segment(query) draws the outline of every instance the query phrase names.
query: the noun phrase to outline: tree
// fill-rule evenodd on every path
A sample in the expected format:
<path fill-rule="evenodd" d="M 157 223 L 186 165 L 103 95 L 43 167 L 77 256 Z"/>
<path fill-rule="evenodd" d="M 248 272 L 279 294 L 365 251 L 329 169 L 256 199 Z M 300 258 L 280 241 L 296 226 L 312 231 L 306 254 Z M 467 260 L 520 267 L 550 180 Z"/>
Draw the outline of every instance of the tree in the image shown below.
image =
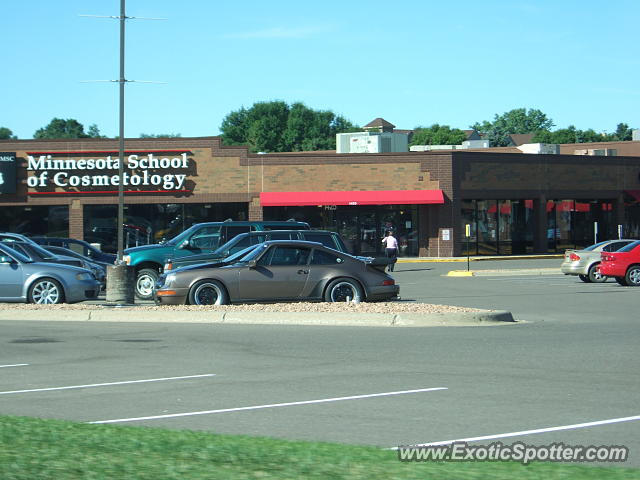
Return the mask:
<path fill-rule="evenodd" d="M 17 139 L 17 138 L 9 128 L 4 127 L 0 127 L 0 140 L 13 139 Z"/>
<path fill-rule="evenodd" d="M 517 108 L 500 115 L 495 114 L 493 122 L 485 121 L 471 125 L 472 128 L 482 133 L 484 138 L 489 140 L 492 146 L 507 146 L 509 143 L 509 134 L 523 134 L 534 133 L 543 130 L 550 130 L 554 125 L 553 121 L 547 117 L 544 113 L 536 109 Z"/>
<path fill-rule="evenodd" d="M 632 129 L 625 123 L 619 123 L 614 134 L 613 133 L 614 140 L 621 141 L 632 141 Z"/>
<path fill-rule="evenodd" d="M 343 132 L 352 131 L 357 128 L 342 116 L 336 116 L 332 111 L 322 111 L 310 109 L 302 103 L 296 102 L 290 106 L 282 101 L 256 102 L 251 108 L 247 109 L 243 107 L 239 110 L 232 112 L 225 117 L 220 128 L 222 135 L 223 142 L 228 145 L 248 145 L 252 152 L 310 151 L 317 150 L 335 149 L 335 134 Z"/>
<path fill-rule="evenodd" d="M 560 129 L 553 131 L 539 131 L 533 138 L 533 142 L 562 144 L 575 143 L 584 143 L 614 141 L 629 141 L 632 137 L 632 131 L 627 124 L 621 123 L 617 126 L 616 132 L 612 134 L 602 134 L 597 132 L 592 129 L 582 130 L 578 130 L 575 126 L 571 125 L 564 129 Z"/>
<path fill-rule="evenodd" d="M 40 129 L 35 132 L 34 137 L 36 139 L 49 139 L 72 138 L 101 138 L 98 127 L 94 124 L 89 127 L 89 132 L 85 133 L 83 125 L 74 119 L 66 119 L 54 118 L 47 126 Z"/>
<path fill-rule="evenodd" d="M 465 132 L 459 129 L 444 125 L 434 124 L 429 127 L 415 127 L 413 135 L 411 145 L 458 145 L 465 141 L 467 137 Z"/>

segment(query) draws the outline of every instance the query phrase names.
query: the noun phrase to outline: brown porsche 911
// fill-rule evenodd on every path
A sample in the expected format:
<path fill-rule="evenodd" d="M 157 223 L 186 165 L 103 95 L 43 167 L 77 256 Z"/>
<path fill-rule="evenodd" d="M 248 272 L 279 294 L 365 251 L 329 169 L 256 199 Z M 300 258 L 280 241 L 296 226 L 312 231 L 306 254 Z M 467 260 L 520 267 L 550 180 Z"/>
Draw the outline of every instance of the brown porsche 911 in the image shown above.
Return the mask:
<path fill-rule="evenodd" d="M 399 288 L 393 278 L 384 272 L 385 262 L 366 261 L 326 247 L 318 242 L 292 241 L 269 241 L 250 248 L 246 254 L 232 264 L 203 264 L 183 267 L 168 273 L 161 278 L 154 293 L 156 302 L 161 305 L 193 304 L 198 305 L 218 305 L 243 302 L 310 301 L 343 302 L 348 298 L 355 302 L 364 301 L 387 300 L 398 296 Z"/>

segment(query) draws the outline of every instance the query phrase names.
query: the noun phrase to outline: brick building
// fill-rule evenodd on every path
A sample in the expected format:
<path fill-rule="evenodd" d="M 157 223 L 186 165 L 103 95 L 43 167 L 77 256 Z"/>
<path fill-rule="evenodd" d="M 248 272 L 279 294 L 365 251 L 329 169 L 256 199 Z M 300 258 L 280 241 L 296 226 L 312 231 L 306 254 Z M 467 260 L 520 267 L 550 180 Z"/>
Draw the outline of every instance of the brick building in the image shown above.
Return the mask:
<path fill-rule="evenodd" d="M 342 154 L 327 152 L 271 154 L 250 154 L 245 147 L 222 147 L 219 137 L 127 139 L 125 161 L 125 242 L 129 246 L 168 239 L 197 221 L 298 219 L 308 221 L 314 227 L 339 231 L 356 254 L 379 254 L 385 228 L 395 230 L 404 256 L 446 256 L 470 254 L 542 253 L 589 245 L 594 240 L 618 236 L 619 227 L 626 237 L 640 235 L 640 156 L 636 156 L 640 142 L 621 142 L 617 144 L 560 146 L 561 155 L 525 154 L 515 148 L 394 153 Z M 0 229 L 29 234 L 68 236 L 100 243 L 105 251 L 115 250 L 118 172 L 116 139 L 76 139 L 72 140 L 0 140 Z M 465 225 L 469 225 L 470 238 L 465 237 Z"/>

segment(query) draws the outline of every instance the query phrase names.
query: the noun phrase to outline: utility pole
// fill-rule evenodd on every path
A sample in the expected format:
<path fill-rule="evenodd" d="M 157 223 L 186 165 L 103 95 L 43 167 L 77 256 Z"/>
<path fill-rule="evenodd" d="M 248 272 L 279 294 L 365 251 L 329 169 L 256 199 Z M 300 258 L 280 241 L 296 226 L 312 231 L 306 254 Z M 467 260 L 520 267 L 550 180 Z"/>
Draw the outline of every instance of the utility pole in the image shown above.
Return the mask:
<path fill-rule="evenodd" d="M 139 17 L 127 17 L 125 10 L 125 0 L 120 0 L 120 16 L 108 18 L 117 18 L 119 22 L 120 39 L 119 44 L 119 77 L 117 81 L 119 85 L 119 109 L 118 186 L 117 231 L 117 258 L 115 264 L 107 268 L 107 284 L 106 301 L 117 305 L 134 303 L 135 293 L 135 268 L 123 262 L 124 252 L 124 190 L 125 134 L 124 124 L 125 118 L 125 83 L 129 81 L 125 77 L 125 24 L 127 19 Z M 158 18 L 146 18 L 150 20 L 163 20 Z M 95 15 L 82 15 L 86 17 Z M 157 82 L 143 82 L 147 83 L 159 83 Z"/>

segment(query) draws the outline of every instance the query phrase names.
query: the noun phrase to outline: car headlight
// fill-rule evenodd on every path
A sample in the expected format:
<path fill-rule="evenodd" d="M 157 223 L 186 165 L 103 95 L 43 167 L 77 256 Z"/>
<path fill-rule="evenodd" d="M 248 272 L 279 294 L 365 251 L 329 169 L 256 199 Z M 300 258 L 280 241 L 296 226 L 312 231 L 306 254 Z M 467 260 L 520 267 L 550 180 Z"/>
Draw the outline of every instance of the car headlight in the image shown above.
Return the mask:
<path fill-rule="evenodd" d="M 171 285 L 176 279 L 176 275 L 175 273 L 171 273 L 167 275 L 166 276 L 163 285 L 164 286 Z"/>
<path fill-rule="evenodd" d="M 88 272 L 82 272 L 76 274 L 76 279 L 80 281 L 86 281 L 95 279 L 95 278 L 92 273 Z"/>
<path fill-rule="evenodd" d="M 130 265 L 131 261 L 131 259 L 130 255 L 123 255 L 122 259 L 125 264 Z"/>

